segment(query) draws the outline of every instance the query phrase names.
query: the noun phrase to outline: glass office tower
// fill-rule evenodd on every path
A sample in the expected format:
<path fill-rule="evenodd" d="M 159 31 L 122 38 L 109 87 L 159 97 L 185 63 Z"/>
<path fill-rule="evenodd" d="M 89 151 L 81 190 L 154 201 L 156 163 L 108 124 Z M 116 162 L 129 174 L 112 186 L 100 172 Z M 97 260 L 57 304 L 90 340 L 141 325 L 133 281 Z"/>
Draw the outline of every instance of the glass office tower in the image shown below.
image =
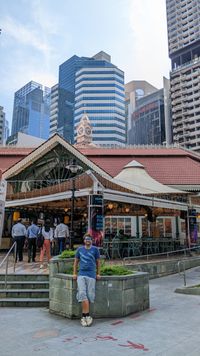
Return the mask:
<path fill-rule="evenodd" d="M 51 127 L 50 134 L 56 131 L 64 137 L 68 142 L 74 143 L 76 138 L 76 127 L 80 119 L 83 112 L 87 113 L 93 127 L 93 131 L 94 135 L 93 142 L 97 143 L 125 144 L 125 138 L 124 87 L 124 73 L 111 63 L 111 59 L 109 55 L 102 51 L 90 58 L 74 56 L 59 66 L 59 81 L 57 91 L 57 103 L 54 104 L 54 116 L 51 116 Z M 57 124 L 55 121 L 55 112 L 57 112 Z M 116 130 L 115 124 L 118 122 L 118 127 Z M 97 115 L 99 111 L 99 118 L 97 121 Z M 101 134 L 103 140 L 99 139 Z M 105 120 L 101 120 L 104 115 Z M 117 121 L 113 119 L 113 117 L 117 118 Z M 85 69 L 83 72 L 79 71 Z M 84 87 L 83 97 L 82 93 Z M 105 131 L 107 132 L 104 137 Z M 57 104 L 57 110 L 55 109 Z"/>
<path fill-rule="evenodd" d="M 44 139 L 48 139 L 49 135 L 50 109 L 50 89 L 41 85 L 41 84 L 31 81 L 23 87 L 16 92 L 14 98 L 13 116 L 12 123 L 12 130 L 11 135 L 13 135 L 20 131 L 21 132 L 37 137 Z"/>
<path fill-rule="evenodd" d="M 76 128 L 84 112 L 87 113 L 88 116 L 93 129 L 92 131 L 93 137 L 93 143 L 101 145 L 113 144 L 116 145 L 124 145 L 126 142 L 125 115 L 124 84 L 124 73 L 114 66 L 110 67 L 111 66 L 106 67 L 106 62 L 99 67 L 85 67 L 81 69 L 76 73 L 75 86 L 75 109 L 74 116 L 75 136 L 76 138 Z"/>

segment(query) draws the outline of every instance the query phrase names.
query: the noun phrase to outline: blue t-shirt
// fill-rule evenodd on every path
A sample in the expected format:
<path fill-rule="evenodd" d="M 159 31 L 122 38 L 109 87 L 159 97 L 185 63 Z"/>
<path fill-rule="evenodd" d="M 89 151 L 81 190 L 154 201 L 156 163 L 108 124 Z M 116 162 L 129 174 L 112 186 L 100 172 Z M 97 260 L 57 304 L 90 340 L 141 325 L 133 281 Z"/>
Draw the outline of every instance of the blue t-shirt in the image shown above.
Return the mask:
<path fill-rule="evenodd" d="M 79 276 L 86 276 L 92 278 L 96 278 L 96 260 L 100 258 L 100 254 L 98 248 L 94 246 L 92 246 L 88 249 L 85 248 L 85 246 L 81 246 L 83 247 L 79 247 L 76 253 L 75 257 L 80 260 L 80 263 Z"/>

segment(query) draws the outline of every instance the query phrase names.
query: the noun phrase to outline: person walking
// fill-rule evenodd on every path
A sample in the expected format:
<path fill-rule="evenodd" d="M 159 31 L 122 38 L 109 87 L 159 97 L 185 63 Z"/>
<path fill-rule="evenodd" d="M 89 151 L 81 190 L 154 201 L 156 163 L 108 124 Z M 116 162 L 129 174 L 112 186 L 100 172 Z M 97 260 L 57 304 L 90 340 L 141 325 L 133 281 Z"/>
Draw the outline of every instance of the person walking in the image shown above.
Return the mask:
<path fill-rule="evenodd" d="M 44 226 L 42 228 L 42 234 L 44 238 L 44 242 L 42 248 L 41 246 L 40 255 L 40 264 L 41 262 L 40 268 L 43 268 L 44 266 L 43 264 L 44 260 L 44 256 L 45 252 L 46 252 L 48 264 L 51 257 L 50 249 L 51 247 L 51 241 L 53 241 L 53 230 L 51 227 L 51 223 L 49 219 L 48 218 L 45 222 Z"/>
<path fill-rule="evenodd" d="M 32 262 L 36 262 L 35 261 L 36 253 L 36 243 L 38 235 L 39 235 L 40 229 L 37 225 L 37 220 L 35 219 L 33 219 L 31 224 L 28 228 L 27 230 L 28 246 L 28 263 L 30 263 L 31 261 L 31 255 L 32 257 Z"/>
<path fill-rule="evenodd" d="M 91 326 L 93 320 L 90 314 L 90 303 L 94 303 L 95 297 L 95 291 L 96 279 L 100 279 L 100 254 L 98 248 L 92 245 L 92 237 L 88 233 L 84 235 L 84 246 L 79 247 L 76 253 L 75 258 L 73 269 L 73 279 L 77 281 L 78 290 L 77 295 L 78 302 L 82 303 L 82 312 L 81 325 L 85 327 L 86 326 Z M 79 266 L 79 272 L 77 278 L 77 274 L 78 264 Z"/>
<path fill-rule="evenodd" d="M 67 225 L 65 224 L 64 223 L 63 218 L 61 218 L 59 219 L 59 223 L 56 227 L 54 234 L 55 239 L 57 239 L 58 252 L 60 255 L 65 248 L 66 244 L 66 243 L 69 238 L 69 229 Z"/>
<path fill-rule="evenodd" d="M 19 218 L 15 224 L 13 225 L 11 234 L 13 238 L 17 245 L 16 254 L 16 261 L 17 263 L 17 258 L 20 262 L 23 261 L 23 252 L 24 242 L 27 235 L 27 231 L 25 226 L 20 222 L 23 221 Z"/>

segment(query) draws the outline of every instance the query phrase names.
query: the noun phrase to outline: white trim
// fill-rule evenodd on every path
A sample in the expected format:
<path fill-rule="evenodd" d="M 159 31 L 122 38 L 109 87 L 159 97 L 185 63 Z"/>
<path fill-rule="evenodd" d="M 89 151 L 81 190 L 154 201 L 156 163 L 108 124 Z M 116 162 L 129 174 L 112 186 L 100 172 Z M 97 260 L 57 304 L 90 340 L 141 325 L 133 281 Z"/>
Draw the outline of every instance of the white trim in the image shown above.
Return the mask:
<path fill-rule="evenodd" d="M 175 202 L 157 198 L 153 197 L 148 197 L 136 195 L 129 193 L 120 192 L 109 189 L 102 188 L 104 197 L 104 200 L 115 201 L 133 204 L 140 205 L 155 207 L 159 207 L 171 209 L 187 211 L 188 205 L 183 203 Z M 72 191 L 65 191 L 67 192 L 62 192 L 54 194 L 36 197 L 31 198 L 14 200 L 10 201 L 6 201 L 5 207 L 7 208 L 11 207 L 27 205 L 53 201 L 70 199 L 72 195 Z M 75 197 L 81 197 L 91 195 L 92 187 L 90 188 L 83 189 L 81 190 L 75 191 Z M 200 206 L 195 206 L 195 209 L 200 213 Z M 101 190 L 100 187 L 97 189 Z"/>
<path fill-rule="evenodd" d="M 28 205 L 41 203 L 45 202 L 49 202 L 53 201 L 70 199 L 72 196 L 72 192 L 70 191 L 65 191 L 67 192 L 62 192 L 54 194 L 35 197 L 31 198 L 14 200 L 10 201 L 6 201 L 5 207 L 7 208 L 11 207 Z M 86 188 L 88 189 L 78 190 L 80 191 L 75 191 L 75 197 L 78 197 L 87 196 L 91 193 L 91 189 L 93 188 Z"/>
<path fill-rule="evenodd" d="M 70 144 L 63 139 L 57 134 L 56 134 L 37 148 L 27 156 L 26 157 L 3 173 L 2 178 L 3 179 L 9 179 L 14 176 L 15 176 L 30 165 L 34 163 L 38 158 L 42 156 L 48 152 L 58 144 L 60 144 L 67 149 L 70 153 L 76 157 L 86 165 L 90 168 L 89 169 L 93 170 L 109 181 L 113 178 L 92 162 L 75 148 Z"/>

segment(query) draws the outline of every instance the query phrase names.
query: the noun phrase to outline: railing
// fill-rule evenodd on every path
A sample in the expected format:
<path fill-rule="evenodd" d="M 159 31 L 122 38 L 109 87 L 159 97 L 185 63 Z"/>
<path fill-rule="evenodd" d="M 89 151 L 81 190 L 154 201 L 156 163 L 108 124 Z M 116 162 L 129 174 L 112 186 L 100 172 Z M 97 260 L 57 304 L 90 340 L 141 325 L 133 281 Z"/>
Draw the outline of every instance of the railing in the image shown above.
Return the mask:
<path fill-rule="evenodd" d="M 177 263 L 178 268 L 178 272 L 180 276 L 183 276 L 184 280 L 184 286 L 186 286 L 186 280 L 185 265 L 185 260 L 181 260 L 183 261 L 178 261 L 178 265 Z M 183 271 L 181 274 L 181 270 L 180 265 L 183 264 Z"/>
<path fill-rule="evenodd" d="M 152 254 L 142 255 L 134 256 L 124 257 L 123 260 L 124 264 L 127 260 L 132 260 L 145 259 L 147 260 L 152 259 L 156 257 L 169 257 L 170 255 L 174 255 L 183 253 L 184 254 L 184 258 L 187 254 L 188 251 L 189 253 L 194 250 L 200 250 L 200 245 L 197 245 L 197 246 L 189 248 L 183 248 L 181 249 L 168 251 L 160 253 Z"/>
<path fill-rule="evenodd" d="M 0 269 L 6 260 L 5 280 L 5 289 L 7 289 L 7 283 L 8 267 L 8 263 L 10 254 L 14 249 L 14 253 L 13 258 L 14 258 L 13 265 L 13 272 L 15 273 L 16 258 L 17 246 L 17 245 L 16 240 L 11 247 L 1 263 L 0 264 Z"/>

